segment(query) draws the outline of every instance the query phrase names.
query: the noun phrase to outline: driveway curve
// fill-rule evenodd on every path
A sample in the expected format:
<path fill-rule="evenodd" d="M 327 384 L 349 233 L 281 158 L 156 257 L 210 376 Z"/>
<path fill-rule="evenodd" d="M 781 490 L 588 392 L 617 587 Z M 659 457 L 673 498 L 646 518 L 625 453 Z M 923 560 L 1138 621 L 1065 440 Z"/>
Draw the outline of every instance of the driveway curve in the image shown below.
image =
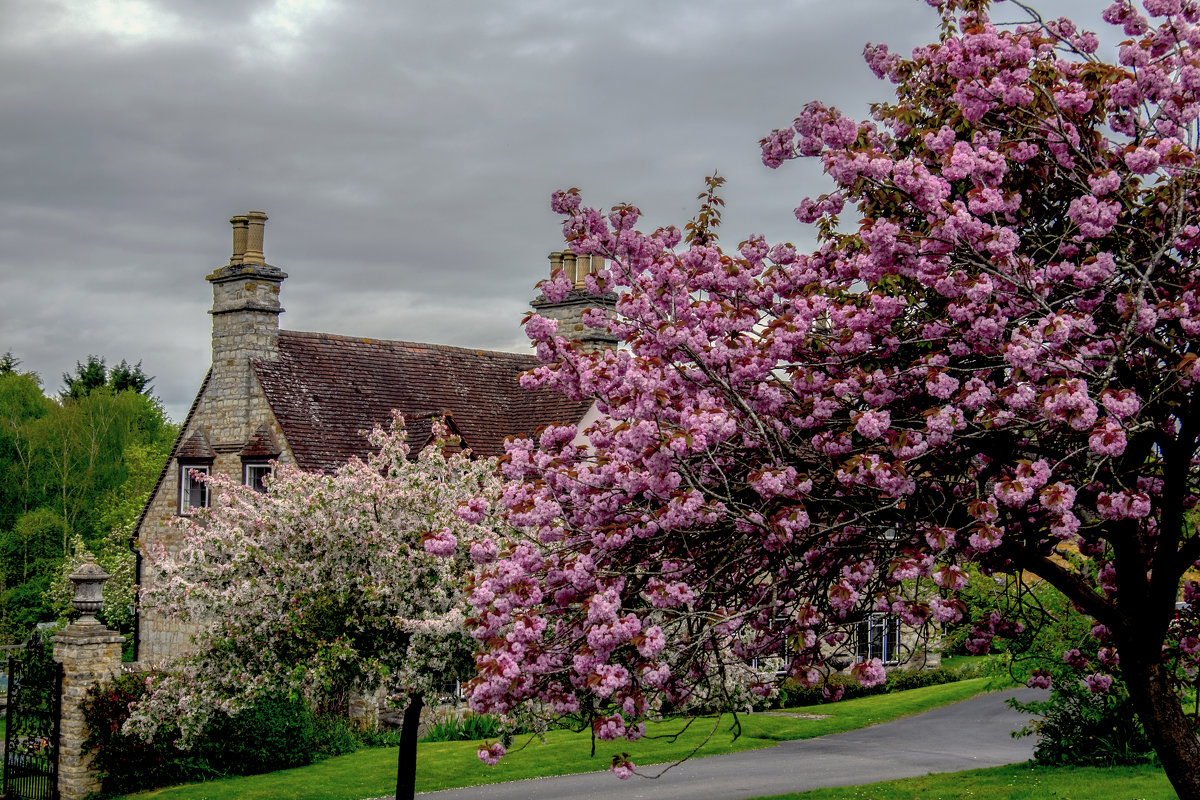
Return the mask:
<path fill-rule="evenodd" d="M 636 776 L 622 782 L 606 771 L 424 793 L 419 796 L 432 800 L 559 800 L 563 798 L 603 798 L 607 800 L 738 800 L 832 786 L 843 786 L 1022 762 L 1032 758 L 1033 738 L 1013 739 L 1010 734 L 1031 718 L 1006 707 L 1004 700 L 1013 696 L 1026 700 L 1045 698 L 1045 691 L 1025 689 L 986 694 L 909 717 L 853 731 L 807 740 L 780 742 L 779 746 L 686 761 L 653 780 Z M 661 772 L 662 766 L 643 770 L 652 775 Z"/>

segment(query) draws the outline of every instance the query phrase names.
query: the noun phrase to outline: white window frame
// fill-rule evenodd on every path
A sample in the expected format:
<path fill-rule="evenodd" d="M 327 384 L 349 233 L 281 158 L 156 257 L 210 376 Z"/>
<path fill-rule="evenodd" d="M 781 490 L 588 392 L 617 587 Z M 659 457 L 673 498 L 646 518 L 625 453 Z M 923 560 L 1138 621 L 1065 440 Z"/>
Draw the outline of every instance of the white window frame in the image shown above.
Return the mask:
<path fill-rule="evenodd" d="M 900 621 L 897 616 L 886 614 L 873 614 L 855 626 L 855 652 L 857 660 L 862 661 L 878 658 L 884 664 L 897 664 L 901 663 Z"/>
<path fill-rule="evenodd" d="M 202 463 L 179 463 L 179 515 L 188 516 L 193 513 L 193 509 L 208 507 L 210 502 L 210 492 L 208 484 L 202 481 L 192 481 L 191 472 L 203 473 L 210 476 L 212 468 L 210 464 Z M 192 495 L 194 489 L 198 489 L 201 494 L 198 503 L 194 503 Z"/>
<path fill-rule="evenodd" d="M 257 476 L 252 477 L 252 470 L 266 470 L 262 473 L 262 477 L 273 475 L 273 467 L 271 463 L 267 461 L 257 460 L 248 460 L 243 462 L 243 468 L 242 481 L 243 485 L 248 486 L 257 491 L 265 493 L 266 489 L 257 478 Z"/>

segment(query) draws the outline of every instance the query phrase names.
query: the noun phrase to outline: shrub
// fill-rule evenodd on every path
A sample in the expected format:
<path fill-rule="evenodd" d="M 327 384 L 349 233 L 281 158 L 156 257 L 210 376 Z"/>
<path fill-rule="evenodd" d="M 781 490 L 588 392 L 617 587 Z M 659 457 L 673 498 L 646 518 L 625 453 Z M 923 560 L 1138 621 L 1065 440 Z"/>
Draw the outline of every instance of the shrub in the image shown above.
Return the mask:
<path fill-rule="evenodd" d="M 457 720 L 450 718 L 435 722 L 429 726 L 425 735 L 420 741 L 425 742 L 443 742 L 458 741 L 460 738 L 459 734 L 460 730 Z"/>
<path fill-rule="evenodd" d="M 1154 761 L 1155 755 L 1123 686 L 1115 682 L 1107 692 L 1095 695 L 1080 681 L 1061 673 L 1054 681 L 1049 700 L 1021 703 L 1011 698 L 1007 702 L 1019 711 L 1040 714 L 1040 718 L 1013 736 L 1037 735 L 1033 758 L 1037 764 L 1057 766 L 1070 765 L 1108 766 L 1140 764 Z"/>
<path fill-rule="evenodd" d="M 361 741 L 346 722 L 316 719 L 302 701 L 277 695 L 267 696 L 233 716 L 218 715 L 189 750 L 177 749 L 178 731 L 167 728 L 153 743 L 120 731 L 132 704 L 147 694 L 147 674 L 120 675 L 107 684 L 91 688 L 83 710 L 89 733 L 84 746 L 94 753 L 94 763 L 103 778 L 105 795 L 122 794 L 142 789 L 178 783 L 212 779 L 228 775 L 252 774 L 305 765 L 322 756 L 342 754 L 357 749 Z"/>
<path fill-rule="evenodd" d="M 326 715 L 314 717 L 314 729 L 316 741 L 316 749 L 321 757 L 330 757 L 351 753 L 363 746 L 372 746 L 383 744 L 394 746 L 397 742 L 391 741 L 374 741 L 383 733 L 382 729 L 370 730 L 362 730 L 343 717 Z"/>
<path fill-rule="evenodd" d="M 963 680 L 965 676 L 961 672 L 939 667 L 934 669 L 920 670 L 899 670 L 888 673 L 885 685 L 886 691 L 892 692 L 943 684 Z"/>
<path fill-rule="evenodd" d="M 182 758 L 166 737 L 152 743 L 121 732 L 121 727 L 129 715 L 129 705 L 145 695 L 147 675 L 127 674 L 117 677 L 107 684 L 91 688 L 84 704 L 84 717 L 89 731 L 83 747 L 94 753 L 94 764 L 104 782 L 106 794 L 118 794 L 175 782 L 213 777 L 211 771 L 205 771 L 189 759 Z"/>
<path fill-rule="evenodd" d="M 497 738 L 502 734 L 501 725 L 494 716 L 469 713 L 461 718 L 450 718 L 439 721 L 430 726 L 426 734 L 420 741 L 427 742 L 466 741 Z"/>
<path fill-rule="evenodd" d="M 1009 645 L 1013 655 L 1011 671 L 1021 681 L 1037 673 L 1052 680 L 1048 700 L 1022 703 L 1010 699 L 1008 704 L 1021 711 L 1042 716 L 1015 735 L 1037 735 L 1033 760 L 1044 765 L 1129 765 L 1150 762 L 1155 756 L 1121 678 L 1121 671 L 1111 656 L 1102 659 L 1099 649 L 1101 644 L 1091 632 L 1094 621 L 1074 608 L 1061 594 L 1046 585 L 1033 586 L 1029 594 L 1037 603 L 1028 602 L 1026 640 L 1020 648 Z M 1112 680 L 1106 691 L 1091 691 L 1085 679 L 1101 673 Z"/>
<path fill-rule="evenodd" d="M 218 716 L 205 732 L 203 739 L 195 748 L 210 765 L 223 774 L 253 774 L 306 765 L 312 762 L 319 754 L 316 724 L 312 714 L 302 700 L 270 695 L 232 717 Z"/>
<path fill-rule="evenodd" d="M 829 693 L 838 694 L 842 700 L 906 690 L 958 681 L 981 676 L 986 670 L 985 664 L 962 669 L 950 669 L 943 667 L 919 670 L 895 670 L 888 673 L 885 683 L 872 687 L 864 687 L 855 679 L 845 675 L 835 673 L 830 675 L 823 686 L 803 687 L 791 679 L 784 680 L 774 707 L 815 705 L 832 702 Z"/>

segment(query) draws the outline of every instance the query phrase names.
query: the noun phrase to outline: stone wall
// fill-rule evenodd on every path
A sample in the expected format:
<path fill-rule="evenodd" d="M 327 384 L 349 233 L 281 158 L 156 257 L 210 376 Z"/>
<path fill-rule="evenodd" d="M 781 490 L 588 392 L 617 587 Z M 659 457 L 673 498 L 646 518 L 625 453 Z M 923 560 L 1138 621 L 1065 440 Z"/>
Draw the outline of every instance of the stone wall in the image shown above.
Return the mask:
<path fill-rule="evenodd" d="M 120 668 L 123 637 L 119 633 L 109 630 L 89 616 L 52 638 L 54 659 L 63 665 L 59 751 L 59 776 L 58 783 L 61 800 L 78 800 L 100 790 L 102 781 L 91 767 L 92 755 L 84 752 L 83 746 L 87 733 L 82 707 L 90 688 L 115 674 Z"/>

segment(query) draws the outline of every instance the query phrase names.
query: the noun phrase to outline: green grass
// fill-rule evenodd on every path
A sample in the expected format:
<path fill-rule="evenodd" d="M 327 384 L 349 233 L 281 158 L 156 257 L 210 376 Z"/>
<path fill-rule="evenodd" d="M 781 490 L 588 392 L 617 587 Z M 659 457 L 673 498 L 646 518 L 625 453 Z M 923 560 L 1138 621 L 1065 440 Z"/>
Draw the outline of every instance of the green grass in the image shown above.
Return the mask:
<path fill-rule="evenodd" d="M 990 662 L 997 662 L 996 656 L 992 655 L 955 655 L 949 656 L 943 655 L 941 659 L 941 667 L 952 670 L 962 670 L 968 668 L 982 667 Z"/>
<path fill-rule="evenodd" d="M 1160 767 L 1151 766 L 1098 768 L 1094 767 L 1060 768 L 1019 765 L 931 775 L 859 786 L 830 788 L 776 796 L 768 800 L 932 800 L 1088 800 L 1174 800 L 1177 796 Z"/>
<path fill-rule="evenodd" d="M 513 744 L 512 752 L 493 768 L 484 765 L 476 758 L 477 742 L 422 743 L 418 753 L 417 792 L 607 769 L 613 755 L 625 751 L 636 764 L 670 763 L 697 751 L 697 755 L 714 755 L 772 746 L 775 741 L 810 738 L 864 727 L 962 700 L 995 686 L 989 678 L 977 679 L 793 710 L 785 713 L 821 715 L 823 719 L 807 719 L 776 712 L 741 716 L 742 736 L 732 739 L 732 717 L 699 719 L 676 738 L 683 724 L 672 720 L 647 726 L 647 737 L 637 742 L 597 742 L 596 757 L 590 757 L 591 737 L 566 731 L 550 731 L 545 742 L 525 736 Z M 346 800 L 390 794 L 394 791 L 396 750 L 376 747 L 297 769 L 143 792 L 127 797 L 169 800 L 284 800 Z"/>

